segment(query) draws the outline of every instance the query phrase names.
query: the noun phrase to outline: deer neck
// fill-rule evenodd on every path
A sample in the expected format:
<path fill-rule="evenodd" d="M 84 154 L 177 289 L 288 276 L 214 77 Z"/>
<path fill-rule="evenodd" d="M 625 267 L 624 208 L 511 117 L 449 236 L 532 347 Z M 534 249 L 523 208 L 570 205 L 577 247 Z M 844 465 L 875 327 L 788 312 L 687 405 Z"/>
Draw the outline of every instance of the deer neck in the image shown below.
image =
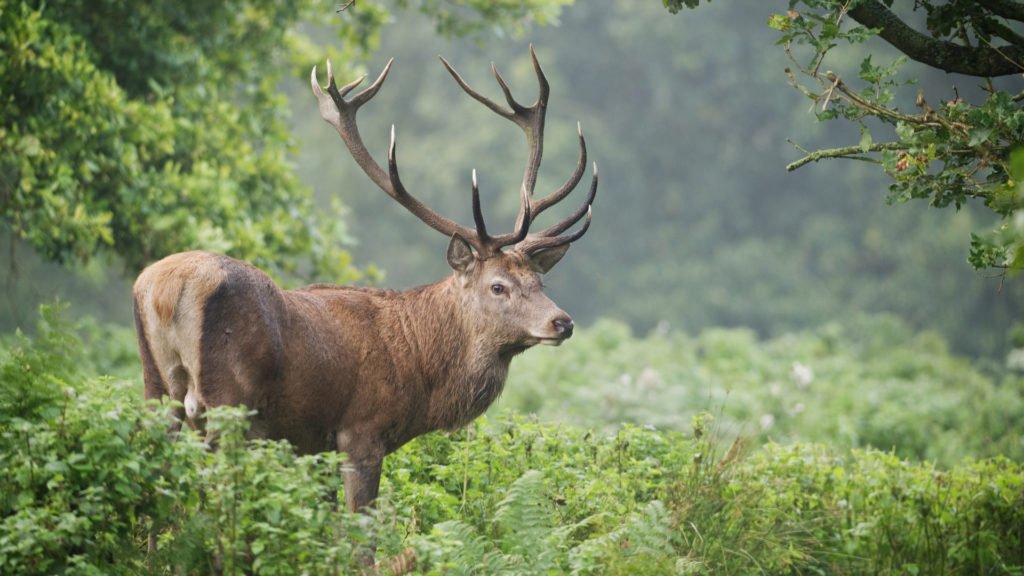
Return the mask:
<path fill-rule="evenodd" d="M 414 296 L 416 303 L 408 308 L 414 316 L 406 322 L 406 337 L 416 349 L 421 371 L 430 394 L 428 417 L 431 427 L 452 430 L 463 426 L 484 412 L 500 394 L 503 389 L 513 354 L 503 351 L 499 345 L 487 339 L 464 309 L 453 280 L 450 278 L 421 289 Z"/>

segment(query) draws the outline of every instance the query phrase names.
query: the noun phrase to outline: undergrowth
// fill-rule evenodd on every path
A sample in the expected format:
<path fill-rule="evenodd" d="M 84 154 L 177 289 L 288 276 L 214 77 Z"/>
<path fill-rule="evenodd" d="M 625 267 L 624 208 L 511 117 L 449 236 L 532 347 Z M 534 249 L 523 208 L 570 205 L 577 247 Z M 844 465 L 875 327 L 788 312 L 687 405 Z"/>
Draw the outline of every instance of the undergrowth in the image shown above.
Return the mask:
<path fill-rule="evenodd" d="M 352 515 L 340 510 L 340 456 L 296 457 L 286 443 L 245 441 L 245 409 L 213 409 L 209 423 L 219 431 L 218 451 L 211 451 L 188 431 L 173 439 L 166 434 L 167 409 L 142 405 L 138 383 L 83 375 L 81 346 L 52 313 L 36 337 L 7 344 L 0 367 L 0 574 L 309 574 L 358 573 L 358 556 L 375 544 L 379 560 L 414 549 L 421 574 L 1024 574 L 1024 467 L 1002 456 L 940 467 L 872 449 L 839 450 L 815 443 L 750 445 L 720 442 L 720 421 L 705 413 L 693 418 L 684 432 L 627 424 L 611 430 L 549 424 L 511 414 L 479 420 L 461 432 L 425 435 L 386 459 L 380 499 L 373 515 Z M 148 534 L 156 536 L 156 551 L 147 552 Z"/>
<path fill-rule="evenodd" d="M 639 338 L 624 324 L 606 320 L 582 330 L 565 347 L 532 350 L 516 361 L 497 409 L 537 414 L 542 420 L 613 430 L 623 422 L 684 431 L 698 412 L 714 411 L 725 440 L 741 435 L 757 443 L 823 442 L 838 448 L 876 448 L 908 458 L 954 465 L 964 458 L 1002 455 L 1024 461 L 1024 375 L 993 364 L 975 364 L 949 353 L 945 340 L 935 333 L 916 333 L 892 316 L 869 316 L 764 340 L 745 329 L 711 329 L 695 336 L 665 328 Z"/>

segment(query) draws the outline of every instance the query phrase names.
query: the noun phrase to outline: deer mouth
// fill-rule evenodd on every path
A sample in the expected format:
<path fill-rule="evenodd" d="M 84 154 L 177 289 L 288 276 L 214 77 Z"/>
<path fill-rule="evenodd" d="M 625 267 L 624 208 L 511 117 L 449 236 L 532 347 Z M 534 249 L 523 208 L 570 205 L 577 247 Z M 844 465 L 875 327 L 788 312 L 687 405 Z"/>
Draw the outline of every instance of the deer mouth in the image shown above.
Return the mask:
<path fill-rule="evenodd" d="M 560 346 L 569 337 L 563 334 L 556 334 L 554 335 L 534 335 L 527 338 L 523 343 L 526 349 L 537 345 L 552 346 Z"/>

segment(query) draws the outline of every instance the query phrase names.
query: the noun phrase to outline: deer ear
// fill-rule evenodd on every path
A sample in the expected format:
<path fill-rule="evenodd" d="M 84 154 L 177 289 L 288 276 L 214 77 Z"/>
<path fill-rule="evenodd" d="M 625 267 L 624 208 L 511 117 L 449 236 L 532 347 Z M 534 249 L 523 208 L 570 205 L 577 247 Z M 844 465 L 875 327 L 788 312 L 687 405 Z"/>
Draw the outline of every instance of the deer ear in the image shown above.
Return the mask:
<path fill-rule="evenodd" d="M 462 273 L 468 272 L 473 265 L 476 259 L 469 244 L 458 234 L 453 234 L 447 250 L 447 260 L 451 268 L 456 271 Z"/>
<path fill-rule="evenodd" d="M 540 274 L 545 274 L 560 261 L 571 245 L 567 243 L 560 246 L 545 249 L 532 254 L 529 257 L 532 268 Z"/>

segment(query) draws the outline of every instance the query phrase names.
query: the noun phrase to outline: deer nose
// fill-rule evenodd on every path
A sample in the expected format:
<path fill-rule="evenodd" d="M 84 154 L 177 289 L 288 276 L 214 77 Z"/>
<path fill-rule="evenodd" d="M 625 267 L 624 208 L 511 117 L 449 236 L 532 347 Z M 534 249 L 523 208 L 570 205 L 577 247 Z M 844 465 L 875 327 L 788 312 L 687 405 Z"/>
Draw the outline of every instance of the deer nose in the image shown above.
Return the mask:
<path fill-rule="evenodd" d="M 574 329 L 574 322 L 569 318 L 559 318 L 552 321 L 556 333 L 564 339 L 571 337 Z"/>

